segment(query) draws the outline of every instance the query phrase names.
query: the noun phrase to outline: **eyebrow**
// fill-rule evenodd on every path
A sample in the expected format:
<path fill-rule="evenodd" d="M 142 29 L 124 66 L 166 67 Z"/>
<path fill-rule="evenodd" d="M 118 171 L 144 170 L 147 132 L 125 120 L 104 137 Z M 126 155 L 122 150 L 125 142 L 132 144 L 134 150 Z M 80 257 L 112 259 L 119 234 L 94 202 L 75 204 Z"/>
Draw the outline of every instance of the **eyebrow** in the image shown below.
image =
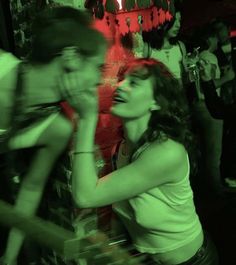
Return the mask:
<path fill-rule="evenodd" d="M 143 74 L 141 73 L 134 72 L 132 73 L 131 73 L 127 76 L 129 76 L 134 80 L 138 81 L 147 79 L 148 75 L 144 73 Z"/>

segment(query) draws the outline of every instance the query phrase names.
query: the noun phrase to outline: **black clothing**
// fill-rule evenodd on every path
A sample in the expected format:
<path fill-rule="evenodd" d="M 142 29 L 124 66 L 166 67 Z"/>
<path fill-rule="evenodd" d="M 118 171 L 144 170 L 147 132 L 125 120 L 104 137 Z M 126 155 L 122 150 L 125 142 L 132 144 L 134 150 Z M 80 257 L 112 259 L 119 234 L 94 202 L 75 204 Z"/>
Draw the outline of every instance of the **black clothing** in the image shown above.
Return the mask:
<path fill-rule="evenodd" d="M 232 67 L 236 75 L 236 38 L 231 38 L 230 41 L 231 47 L 231 51 L 227 52 L 229 53 L 224 53 L 224 52 L 220 46 L 219 46 L 215 52 L 215 54 L 218 60 L 218 62 L 222 76 L 228 68 Z M 236 77 L 232 80 L 227 82 L 221 86 L 221 96 L 225 103 L 230 104 L 232 104 L 236 99 Z"/>
<path fill-rule="evenodd" d="M 207 107 L 213 118 L 220 119 L 224 120 L 223 131 L 222 147 L 221 162 L 221 176 L 223 179 L 228 178 L 232 178 L 236 179 L 236 100 L 231 104 L 227 104 L 217 95 L 215 86 L 213 82 L 209 81 L 210 82 L 202 82 L 202 86 L 205 97 L 205 100 Z"/>

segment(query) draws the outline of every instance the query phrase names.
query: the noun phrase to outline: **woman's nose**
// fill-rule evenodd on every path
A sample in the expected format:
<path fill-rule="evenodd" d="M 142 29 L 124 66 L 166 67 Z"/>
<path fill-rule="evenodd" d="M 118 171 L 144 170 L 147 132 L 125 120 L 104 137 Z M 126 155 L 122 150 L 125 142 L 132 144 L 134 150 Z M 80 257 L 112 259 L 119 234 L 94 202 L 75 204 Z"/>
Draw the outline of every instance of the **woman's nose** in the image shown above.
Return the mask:
<path fill-rule="evenodd" d="M 124 79 L 122 82 L 121 80 L 118 84 L 117 88 L 118 92 L 121 91 L 125 91 L 129 90 L 129 88 L 127 83 Z"/>

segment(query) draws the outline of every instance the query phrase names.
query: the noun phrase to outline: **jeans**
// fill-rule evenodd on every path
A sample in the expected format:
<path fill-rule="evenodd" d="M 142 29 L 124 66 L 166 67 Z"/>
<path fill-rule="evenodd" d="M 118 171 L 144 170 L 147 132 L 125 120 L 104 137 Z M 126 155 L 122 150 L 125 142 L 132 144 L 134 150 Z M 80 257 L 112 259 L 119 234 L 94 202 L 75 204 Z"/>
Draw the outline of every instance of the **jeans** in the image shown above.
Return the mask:
<path fill-rule="evenodd" d="M 205 233 L 204 236 L 204 241 L 202 245 L 193 257 L 192 257 L 188 260 L 176 265 L 219 265 L 219 261 L 218 254 L 216 248 L 214 244 L 207 233 Z M 166 264 L 162 262 L 150 261 L 150 260 L 146 262 L 145 265 L 164 265 Z"/>
<path fill-rule="evenodd" d="M 222 149 L 222 141 L 223 121 L 212 118 L 207 108 L 204 100 L 201 100 L 194 103 L 192 108 L 194 123 L 198 134 L 200 138 L 201 150 L 203 161 L 205 174 L 204 175 L 208 177 L 207 183 L 211 184 L 209 185 L 217 190 L 221 187 L 220 165 L 220 161 Z"/>

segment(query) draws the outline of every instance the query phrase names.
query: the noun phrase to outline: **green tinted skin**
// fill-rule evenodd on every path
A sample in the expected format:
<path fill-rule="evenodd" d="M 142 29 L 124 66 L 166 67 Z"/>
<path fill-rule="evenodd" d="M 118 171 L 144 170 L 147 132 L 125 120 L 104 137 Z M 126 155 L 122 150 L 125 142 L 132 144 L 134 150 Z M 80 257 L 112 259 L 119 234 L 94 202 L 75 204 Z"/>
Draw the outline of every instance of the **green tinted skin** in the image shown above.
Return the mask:
<path fill-rule="evenodd" d="M 46 65 L 28 65 L 24 77 L 24 83 L 27 95 L 25 108 L 28 109 L 37 104 L 56 102 L 66 99 L 66 94 L 62 91 L 60 86 L 61 78 L 67 74 L 63 69 L 68 68 L 79 75 L 80 85 L 95 86 L 100 81 L 101 73 L 100 69 L 104 62 L 105 51 L 106 47 L 104 46 L 97 55 L 86 59 L 70 51 L 69 55 L 57 57 L 50 63 Z M 34 215 L 40 202 L 43 192 L 44 186 L 51 171 L 57 159 L 67 146 L 72 133 L 72 124 L 62 115 L 58 115 L 48 127 L 39 136 L 33 146 L 39 146 L 34 155 L 28 171 L 24 178 L 14 208 L 29 216 Z M 13 228 L 10 232 L 4 256 L 4 261 L 11 265 L 15 264 L 25 236 Z M 3 80 L 0 80 L 4 84 L 6 99 L 12 102 L 11 93 L 8 93 L 15 83 L 16 68 Z M 37 127 L 27 132 L 29 138 L 35 138 L 37 134 Z M 28 145 L 28 140 L 26 136 L 20 146 L 11 146 L 12 149 L 24 148 L 24 145 Z M 8 128 L 9 124 L 6 121 L 5 127 Z"/>
<path fill-rule="evenodd" d="M 181 13 L 179 12 L 177 12 L 175 16 L 175 20 L 174 23 L 171 28 L 167 31 L 166 36 L 167 39 L 173 38 L 177 36 L 179 32 L 181 24 Z"/>
<path fill-rule="evenodd" d="M 88 105 L 93 101 L 86 102 L 78 101 L 79 108 L 77 108 L 78 113 L 84 117 L 80 120 L 76 137 L 76 154 L 74 158 L 72 181 L 72 188 L 74 197 L 79 206 L 83 208 L 94 207 L 98 207 L 111 204 L 118 201 L 128 199 L 170 180 L 174 182 L 173 177 L 178 179 L 186 168 L 186 163 L 182 162 L 186 160 L 186 156 L 185 149 L 181 145 L 169 140 L 162 144 L 155 143 L 138 159 L 134 162 L 100 179 L 99 180 L 96 172 L 92 150 L 93 150 L 95 133 L 97 121 L 97 113 L 85 115 L 88 110 Z M 146 129 L 152 110 L 158 110 L 160 107 L 153 98 L 153 85 L 152 78 L 142 80 L 136 77 L 134 78 L 128 75 L 123 82 L 120 83 L 120 95 L 127 101 L 124 103 L 115 103 L 111 110 L 112 114 L 122 118 L 126 134 L 126 138 L 131 147 L 138 141 L 143 133 Z M 161 159 L 154 165 L 152 161 L 153 156 L 157 156 Z M 173 174 L 173 170 L 180 173 Z M 183 166 L 178 166 L 183 163 Z M 181 163 L 176 164 L 177 161 Z"/>

